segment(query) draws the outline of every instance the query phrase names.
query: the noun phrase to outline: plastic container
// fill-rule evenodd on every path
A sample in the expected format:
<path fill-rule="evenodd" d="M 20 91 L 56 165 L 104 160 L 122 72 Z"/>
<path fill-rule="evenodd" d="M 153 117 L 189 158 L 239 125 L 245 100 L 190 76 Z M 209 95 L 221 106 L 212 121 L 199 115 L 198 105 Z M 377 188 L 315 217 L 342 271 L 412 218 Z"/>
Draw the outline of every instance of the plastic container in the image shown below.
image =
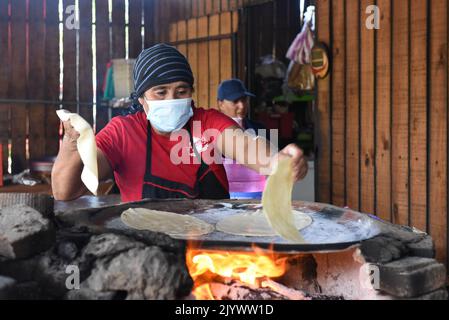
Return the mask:
<path fill-rule="evenodd" d="M 261 199 L 262 193 L 265 187 L 266 181 L 266 177 L 257 173 L 257 172 L 235 162 L 235 161 L 228 159 L 224 159 L 223 164 L 226 171 L 229 184 L 229 190 L 231 199 Z"/>

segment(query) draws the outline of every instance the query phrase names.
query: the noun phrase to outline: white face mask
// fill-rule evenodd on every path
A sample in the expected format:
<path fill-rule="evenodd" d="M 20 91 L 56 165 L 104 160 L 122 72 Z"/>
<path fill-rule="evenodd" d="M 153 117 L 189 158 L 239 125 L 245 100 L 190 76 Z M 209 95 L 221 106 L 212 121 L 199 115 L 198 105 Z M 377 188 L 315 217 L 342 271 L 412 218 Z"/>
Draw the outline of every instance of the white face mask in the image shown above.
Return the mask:
<path fill-rule="evenodd" d="M 149 107 L 147 118 L 150 121 L 151 125 L 159 131 L 168 133 L 169 132 L 178 131 L 184 127 L 185 125 L 193 115 L 192 105 L 192 98 L 188 98 L 184 99 L 160 100 L 149 100 L 145 99 L 145 101 Z"/>
<path fill-rule="evenodd" d="M 232 117 L 233 120 L 241 127 L 243 127 L 243 118 L 239 117 Z"/>

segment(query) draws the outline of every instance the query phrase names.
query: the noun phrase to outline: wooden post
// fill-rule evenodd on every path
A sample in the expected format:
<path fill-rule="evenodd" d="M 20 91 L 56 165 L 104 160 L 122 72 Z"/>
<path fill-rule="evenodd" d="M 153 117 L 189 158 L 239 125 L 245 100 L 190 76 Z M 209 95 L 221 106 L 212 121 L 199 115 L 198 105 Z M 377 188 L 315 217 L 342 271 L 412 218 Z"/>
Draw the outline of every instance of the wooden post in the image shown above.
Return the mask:
<path fill-rule="evenodd" d="M 426 0 L 412 0 L 410 12 L 411 25 L 410 76 L 410 184 L 410 224 L 418 229 L 427 231 L 427 143 L 428 139 L 427 134 L 427 124 L 428 120 L 427 109 L 427 47 L 428 43 L 427 32 L 428 13 Z"/>
<path fill-rule="evenodd" d="M 26 32 L 26 0 L 11 1 L 11 37 L 12 41 L 11 50 L 11 67 L 13 68 L 11 74 L 9 92 L 9 97 L 13 99 L 27 99 L 27 64 L 26 49 L 27 45 Z M 11 128 L 12 150 L 12 173 L 18 173 L 25 169 L 26 165 L 26 146 L 27 124 L 27 105 L 23 104 L 16 104 L 11 107 Z"/>
<path fill-rule="evenodd" d="M 392 35 L 391 18 L 391 0 L 378 0 L 377 4 L 381 13 L 381 28 L 377 30 L 376 47 L 377 52 L 376 57 L 377 64 L 376 77 L 376 139 L 376 213 L 380 218 L 389 221 L 392 219 L 391 200 L 391 122 L 391 55 L 392 44 L 391 39 Z"/>
<path fill-rule="evenodd" d="M 392 21 L 393 25 L 393 81 L 392 86 L 393 90 L 392 119 L 392 182 L 393 222 L 398 224 L 409 225 L 409 181 L 408 177 L 409 167 L 409 43 L 408 39 L 409 35 L 409 9 L 408 11 L 409 0 L 402 0 L 400 1 L 393 1 L 393 17 Z"/>
<path fill-rule="evenodd" d="M 345 206 L 345 140 L 345 83 L 345 29 L 344 24 L 345 2 L 342 0 L 332 0 L 332 7 L 333 24 L 332 29 L 332 54 L 333 58 L 332 71 L 332 92 L 331 96 L 332 100 L 332 110 L 331 114 L 332 126 L 332 202 L 339 206 Z"/>
<path fill-rule="evenodd" d="M 347 199 L 346 203 L 351 209 L 360 210 L 360 194 L 359 190 L 360 186 L 359 182 L 360 176 L 360 136 L 359 132 L 360 128 L 360 87 L 359 78 L 360 72 L 359 68 L 360 50 L 360 42 L 359 44 L 361 25 L 359 15 L 351 13 L 360 12 L 361 7 L 359 1 L 347 1 L 346 30 L 352 30 L 347 33 L 346 44 L 347 61 L 351 62 L 347 65 L 346 80 L 346 105 L 347 109 L 346 116 L 346 129 L 345 133 L 346 137 L 346 189 Z"/>
<path fill-rule="evenodd" d="M 360 46 L 361 50 L 360 61 L 361 65 L 360 92 L 360 137 L 361 141 L 360 160 L 360 211 L 373 214 L 375 209 L 375 183 L 374 178 L 375 156 L 375 144 L 374 133 L 375 125 L 374 121 L 375 115 L 374 95 L 375 91 L 375 30 L 367 28 L 365 22 L 367 16 L 365 11 L 368 6 L 376 3 L 372 0 L 363 0 L 361 4 L 360 18 L 361 20 L 361 42 Z M 348 59 L 348 64 L 353 62 Z"/>
<path fill-rule="evenodd" d="M 316 155 L 315 166 L 316 178 L 315 182 L 316 190 L 316 199 L 320 202 L 331 203 L 332 199 L 331 190 L 331 148 L 332 144 L 331 135 L 330 111 L 331 107 L 330 93 L 331 83 L 331 74 L 324 79 L 318 81 L 317 96 L 317 110 L 315 116 L 315 144 Z M 321 0 L 317 2 L 317 24 L 318 40 L 323 42 L 329 47 L 332 45 L 330 37 L 330 21 L 331 13 L 329 0 Z"/>

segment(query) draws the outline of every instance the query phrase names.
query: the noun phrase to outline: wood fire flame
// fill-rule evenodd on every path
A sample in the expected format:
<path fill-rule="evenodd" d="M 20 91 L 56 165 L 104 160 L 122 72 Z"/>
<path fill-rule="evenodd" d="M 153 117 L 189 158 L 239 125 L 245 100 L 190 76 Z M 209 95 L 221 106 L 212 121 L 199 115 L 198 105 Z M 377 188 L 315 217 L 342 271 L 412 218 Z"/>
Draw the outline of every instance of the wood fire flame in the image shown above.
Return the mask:
<path fill-rule="evenodd" d="M 281 277 L 286 272 L 288 255 L 283 255 L 275 254 L 272 250 L 266 251 L 256 247 L 250 252 L 243 252 L 221 251 L 195 249 L 191 247 L 187 249 L 186 260 L 187 266 L 194 283 L 193 295 L 199 300 L 211 300 L 215 299 L 211 289 L 210 284 L 217 281 L 236 280 L 253 287 L 261 287 L 264 280 Z"/>

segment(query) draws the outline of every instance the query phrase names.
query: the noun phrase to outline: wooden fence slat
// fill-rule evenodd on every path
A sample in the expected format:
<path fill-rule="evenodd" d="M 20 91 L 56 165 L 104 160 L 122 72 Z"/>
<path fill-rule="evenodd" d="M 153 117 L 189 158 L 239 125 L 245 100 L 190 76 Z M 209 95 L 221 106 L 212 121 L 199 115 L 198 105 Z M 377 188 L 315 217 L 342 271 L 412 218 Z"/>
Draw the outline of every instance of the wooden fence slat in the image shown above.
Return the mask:
<path fill-rule="evenodd" d="M 213 3 L 213 13 L 220 13 L 222 11 L 221 6 L 221 0 L 211 0 L 213 1 L 212 5 Z"/>
<path fill-rule="evenodd" d="M 28 98 L 34 100 L 45 100 L 45 93 L 42 89 L 42 86 L 45 82 L 45 33 L 44 10 L 44 0 L 29 1 L 29 46 L 30 50 L 29 61 Z M 30 159 L 37 159 L 45 156 L 45 124 L 46 110 L 45 105 L 41 104 L 29 104 L 29 151 Z"/>
<path fill-rule="evenodd" d="M 378 0 L 377 4 L 380 9 L 381 15 L 381 28 L 377 31 L 377 42 L 376 99 L 377 103 L 376 122 L 376 198 L 376 214 L 382 219 L 389 221 L 391 220 L 391 141 L 391 65 L 391 6 L 391 0 Z"/>
<path fill-rule="evenodd" d="M 254 89 L 251 86 L 250 80 L 251 78 L 250 74 L 254 74 L 257 61 L 257 57 L 262 57 L 261 46 L 258 45 L 262 38 L 261 31 L 260 33 L 261 14 L 259 14 L 255 8 L 249 8 L 244 16 L 245 18 L 245 34 L 240 34 L 239 42 L 238 46 L 239 52 L 243 47 L 246 51 L 246 55 L 241 55 L 244 59 L 244 63 L 241 67 L 245 70 L 249 77 L 248 82 L 250 91 Z M 247 37 L 246 34 L 254 34 L 255 36 L 251 37 Z M 255 92 L 256 96 L 259 93 Z"/>
<path fill-rule="evenodd" d="M 45 56 L 45 92 L 46 100 L 53 101 L 58 101 L 60 94 L 60 72 L 59 41 L 55 41 L 55 39 L 59 39 L 59 25 L 58 0 L 46 0 L 46 21 Z M 46 155 L 55 156 L 59 149 L 59 133 L 60 121 L 56 113 L 59 108 L 59 105 L 46 105 L 46 117 L 45 121 L 46 131 Z"/>
<path fill-rule="evenodd" d="M 233 41 L 232 43 L 234 47 L 232 48 L 233 52 L 233 57 L 235 55 L 233 70 L 233 75 L 241 80 L 249 86 L 247 77 L 248 77 L 247 59 L 248 55 L 249 45 L 250 45 L 246 39 L 247 32 L 249 28 L 248 23 L 249 18 L 248 15 L 242 12 L 236 12 L 238 19 L 238 26 L 237 30 L 233 36 Z M 234 14 L 231 15 L 234 17 Z"/>
<path fill-rule="evenodd" d="M 187 38 L 187 21 L 185 20 L 181 20 L 176 23 L 172 23 L 177 25 L 177 41 L 185 41 Z M 178 45 L 178 49 L 183 55 L 187 57 L 188 55 L 188 50 L 186 42 Z"/>
<path fill-rule="evenodd" d="M 367 28 L 363 22 L 361 25 L 361 70 L 360 87 L 361 91 L 360 100 L 361 105 L 360 114 L 361 121 L 360 124 L 361 149 L 360 158 L 360 173 L 361 177 L 360 188 L 360 211 L 373 214 L 375 209 L 375 184 L 374 177 L 375 155 L 375 144 L 373 120 L 375 115 L 374 109 L 375 71 L 375 30 Z M 366 18 L 366 8 L 370 5 L 374 5 L 376 1 L 370 0 L 363 0 L 361 4 L 360 19 L 365 22 Z"/>
<path fill-rule="evenodd" d="M 198 37 L 197 26 L 198 19 L 194 18 L 187 20 L 187 39 L 190 40 L 195 39 Z"/>
<path fill-rule="evenodd" d="M 181 16 L 181 19 L 187 20 L 192 18 L 192 0 L 187 0 L 185 1 L 184 2 L 184 7 L 183 16 Z"/>
<path fill-rule="evenodd" d="M 233 74 L 233 61 L 232 44 L 232 40 L 230 39 L 222 39 L 224 40 L 220 40 L 220 82 L 232 78 Z"/>
<path fill-rule="evenodd" d="M 108 108 L 100 106 L 99 102 L 102 100 L 103 94 L 104 79 L 107 65 L 111 58 L 110 54 L 109 25 L 109 17 L 108 0 L 96 0 L 96 56 L 97 78 L 97 105 L 96 128 L 97 133 L 108 123 Z"/>
<path fill-rule="evenodd" d="M 332 174 L 332 199 L 333 203 L 339 206 L 344 206 L 345 202 L 345 168 L 344 164 L 345 148 L 344 132 L 345 130 L 345 99 L 344 95 L 345 89 L 345 47 L 344 8 L 345 4 L 343 0 L 334 0 L 332 3 L 333 28 L 332 39 L 333 52 L 332 83 Z"/>
<path fill-rule="evenodd" d="M 427 0 L 412 0 L 410 12 L 411 14 L 410 59 L 410 123 L 410 224 L 419 229 L 425 231 L 427 230 L 427 124 L 427 32 Z"/>
<path fill-rule="evenodd" d="M 285 1 L 279 1 L 274 3 L 275 9 L 273 13 L 276 14 L 274 27 L 273 29 L 276 52 L 276 57 L 279 59 L 284 59 L 285 54 L 288 50 L 290 45 L 296 36 L 296 35 L 300 31 L 298 27 L 297 30 L 293 25 L 289 25 L 289 19 L 286 19 L 285 15 L 289 12 L 289 4 L 290 0 Z M 296 34 L 291 36 L 292 30 Z"/>
<path fill-rule="evenodd" d="M 91 105 L 80 105 L 80 110 L 79 114 L 88 122 L 92 125 L 93 124 L 93 80 L 92 82 L 93 72 L 92 31 L 92 1 L 79 1 L 80 11 L 80 21 L 79 44 L 79 77 L 78 81 L 79 85 L 79 100 L 83 103 L 92 103 Z"/>
<path fill-rule="evenodd" d="M 177 0 L 167 0 L 167 7 L 165 7 L 169 10 L 167 11 L 168 15 L 167 14 L 168 19 L 166 23 L 175 22 L 180 20 L 183 14 L 184 9 L 184 5 L 183 5 Z"/>
<path fill-rule="evenodd" d="M 358 15 L 352 14 L 346 14 L 346 30 L 352 30 L 347 33 L 346 42 L 346 53 L 348 62 L 346 77 L 346 104 L 347 108 L 346 117 L 346 191 L 347 198 L 346 205 L 355 210 L 359 210 L 360 206 L 359 199 L 360 156 L 359 141 L 359 132 L 360 128 L 359 123 L 360 106 L 359 85 L 359 48 L 360 26 L 360 19 Z M 360 12 L 360 5 L 358 1 L 348 1 L 346 9 L 347 13 Z"/>
<path fill-rule="evenodd" d="M 198 89 L 199 91 L 198 82 L 199 77 L 198 70 L 198 43 L 189 42 L 187 46 L 189 64 L 190 64 L 196 83 L 196 88 L 193 95 L 193 98 L 197 107 L 199 103 L 198 96 Z M 194 18 L 187 21 L 187 39 L 196 39 L 198 34 L 197 29 L 197 20 L 198 19 Z"/>
<path fill-rule="evenodd" d="M 210 37 L 217 36 L 220 34 L 220 15 L 218 14 L 214 14 L 216 15 L 211 15 L 209 18 L 209 35 Z"/>
<path fill-rule="evenodd" d="M 63 107 L 64 108 L 73 112 L 77 112 L 77 106 L 73 102 L 77 100 L 77 63 L 76 59 L 77 51 L 76 37 L 77 31 L 74 25 L 70 25 L 70 29 L 67 25 L 67 20 L 64 19 L 65 23 L 63 29 L 63 59 L 64 63 L 63 74 L 63 99 L 65 102 L 72 102 L 70 104 L 65 103 Z M 75 0 L 63 0 L 63 8 L 67 8 L 69 6 L 75 6 Z M 64 14 L 64 18 L 68 18 L 68 14 Z"/>
<path fill-rule="evenodd" d="M 26 0 L 18 0 L 11 3 L 11 38 L 12 42 L 11 55 L 11 61 L 12 71 L 10 80 L 9 97 L 13 99 L 27 99 L 27 90 L 26 81 L 27 77 L 26 62 Z M 22 104 L 12 105 L 11 116 L 12 161 L 12 173 L 20 173 L 26 166 L 26 159 L 27 111 L 27 106 Z"/>
<path fill-rule="evenodd" d="M 167 42 L 169 39 L 168 26 L 170 22 L 170 8 L 169 10 L 170 5 L 169 1 L 163 1 L 158 3 L 159 13 L 159 22 L 160 26 L 159 33 L 159 42 Z"/>
<path fill-rule="evenodd" d="M 208 103 L 209 105 L 209 61 L 208 42 L 200 42 L 198 45 L 198 79 L 197 77 L 198 85 L 198 106 L 204 108 L 209 108 Z M 206 16 L 198 19 L 198 38 L 208 37 L 208 17 Z"/>
<path fill-rule="evenodd" d="M 409 116 L 409 89 L 408 85 L 409 77 L 409 43 L 408 39 L 409 25 L 409 21 L 408 10 L 409 0 L 403 0 L 399 1 L 393 1 L 393 73 L 393 101 L 392 130 L 393 134 L 392 145 L 392 173 L 393 221 L 398 224 L 409 225 L 409 184 L 408 175 L 409 167 L 408 163 L 409 157 Z"/>
<path fill-rule="evenodd" d="M 261 12 L 261 16 L 256 21 L 258 22 L 258 26 L 256 30 L 261 30 L 257 33 L 260 49 L 261 51 L 259 56 L 271 55 L 273 53 L 274 33 L 275 33 L 273 19 L 274 3 L 265 3 Z M 262 38 L 263 37 L 266 39 L 262 40 Z"/>
<path fill-rule="evenodd" d="M 206 13 L 206 0 L 198 0 L 198 17 L 201 17 L 205 15 Z"/>
<path fill-rule="evenodd" d="M 286 20 L 288 21 L 288 25 L 290 26 L 288 34 L 289 34 L 289 39 L 293 40 L 296 35 L 299 31 L 301 26 L 301 20 L 297 17 L 300 17 L 301 13 L 300 12 L 300 6 L 297 5 L 297 1 L 295 0 L 289 0 L 288 3 L 289 4 L 288 8 L 288 12 L 289 14 Z"/>
<path fill-rule="evenodd" d="M 156 18 L 154 13 L 155 11 L 155 2 L 153 1 L 144 1 L 144 9 L 143 7 L 144 13 L 144 48 L 148 48 L 152 46 L 155 42 L 155 29 L 156 31 L 155 20 Z"/>
<path fill-rule="evenodd" d="M 199 15 L 199 1 L 201 0 L 192 0 L 192 17 L 193 17 L 197 18 Z"/>
<path fill-rule="evenodd" d="M 125 58 L 125 0 L 113 0 L 112 7 L 112 59 L 118 59 Z"/>
<path fill-rule="evenodd" d="M 205 0 L 206 4 L 205 2 L 205 12 L 208 16 L 209 15 L 213 13 L 213 0 Z"/>
<path fill-rule="evenodd" d="M 221 39 L 220 42 L 220 72 L 219 81 L 221 82 L 228 79 L 232 78 L 233 74 L 233 58 L 232 43 L 232 39 Z M 232 34 L 232 12 L 225 12 L 220 14 L 220 35 Z"/>
<path fill-rule="evenodd" d="M 315 116 L 315 139 L 316 149 L 315 171 L 316 199 L 320 202 L 331 203 L 332 199 L 331 190 L 331 149 L 332 143 L 330 131 L 331 126 L 330 119 L 330 105 L 331 77 L 330 75 L 324 79 L 318 81 L 317 98 L 317 106 Z M 328 45 L 331 46 L 330 37 L 330 21 L 331 13 L 329 0 L 321 0 L 317 2 L 317 25 L 318 39 Z"/>
<path fill-rule="evenodd" d="M 232 20 L 231 18 L 232 26 L 232 31 L 233 33 L 237 33 L 239 31 L 240 21 L 240 13 L 236 11 L 234 12 L 232 12 Z"/>
<path fill-rule="evenodd" d="M 177 40 L 177 23 L 171 23 L 169 27 L 169 41 L 172 42 L 176 42 Z"/>
<path fill-rule="evenodd" d="M 236 10 L 238 7 L 238 0 L 229 0 L 229 9 L 232 10 Z"/>
<path fill-rule="evenodd" d="M 142 50 L 142 37 L 141 33 L 142 23 L 142 16 L 143 10 L 142 5 L 142 1 L 138 0 L 139 1 L 129 1 L 129 58 L 135 58 L 139 55 Z"/>
<path fill-rule="evenodd" d="M 221 0 L 221 12 L 224 12 L 229 10 L 229 0 Z"/>
<path fill-rule="evenodd" d="M 177 23 L 177 40 L 180 41 L 185 41 L 187 38 L 187 22 L 186 20 L 182 20 Z"/>
<path fill-rule="evenodd" d="M 447 18 L 448 6 L 447 1 L 431 1 L 430 24 L 430 71 L 429 97 L 431 98 L 430 109 L 430 127 L 429 172 L 429 230 L 435 243 L 435 247 L 437 252 L 436 256 L 439 261 L 447 263 L 447 235 L 448 231 L 447 218 L 447 190 L 448 186 L 447 175 L 447 161 L 448 99 L 448 64 L 447 45 L 448 33 Z"/>
<path fill-rule="evenodd" d="M 0 0 L 0 65 L 2 66 L 0 69 L 0 98 L 7 98 L 9 88 L 10 70 L 10 61 L 8 43 L 8 29 L 9 25 L 8 4 L 8 0 Z M 7 104 L 0 104 L 0 143 L 2 147 L 0 151 L 3 160 L 0 164 L 2 167 L 4 175 L 8 172 L 8 145 L 10 134 L 10 106 Z"/>
<path fill-rule="evenodd" d="M 209 102 L 208 104 L 210 108 L 217 108 L 217 89 L 220 82 L 220 40 L 213 40 L 209 42 Z M 209 17 L 209 36 L 211 37 L 220 35 L 220 14 L 215 14 Z"/>
<path fill-rule="evenodd" d="M 220 33 L 223 34 L 228 34 L 232 33 L 232 13 L 230 12 L 225 12 L 220 14 Z"/>
<path fill-rule="evenodd" d="M 440 260 L 444 262 L 444 255 L 446 255 L 445 264 L 447 270 L 449 270 L 449 214 L 449 181 L 446 177 L 446 199 L 447 203 L 446 205 L 445 216 L 442 212 L 439 217 L 443 220 L 443 225 L 439 227 L 439 232 L 442 232 L 445 236 L 446 243 L 444 243 L 444 240 L 440 240 L 439 244 L 442 248 L 443 251 L 445 247 L 445 252 L 442 256 Z M 447 86 L 446 93 L 449 95 L 449 45 L 448 50 L 446 54 L 447 79 L 446 88 Z M 447 118 L 446 129 L 448 133 L 446 138 L 449 144 L 449 110 L 447 112 Z M 446 162 L 448 170 L 449 170 L 449 145 L 447 147 L 447 155 Z M 447 5 L 447 10 L 448 14 L 447 19 L 449 22 L 449 2 Z M 446 32 L 449 44 L 449 25 Z M 449 108 L 449 97 L 448 98 L 448 104 L 445 108 Z M 446 175 L 449 175 L 449 171 L 447 171 L 446 170 Z M 430 162 L 428 158 L 428 166 Z M 444 221 L 444 217 L 446 218 L 446 222 Z M 428 228 L 428 234 L 430 231 L 428 226 Z M 429 176 L 428 177 L 428 182 L 430 180 Z M 428 71 L 430 74 L 430 67 Z M 428 187 L 428 194 L 430 191 Z M 448 276 L 449 275 L 449 271 L 447 271 Z M 429 213 L 429 208 L 427 208 L 428 212 Z M 437 252 L 437 258 L 439 255 Z M 428 176 L 430 174 L 428 171 Z M 430 221 L 429 214 L 428 215 Z M 429 14 L 430 17 L 430 11 Z M 430 137 L 427 138 L 430 139 Z M 430 197 L 427 198 L 430 199 Z"/>
<path fill-rule="evenodd" d="M 209 42 L 209 108 L 213 108 L 217 107 L 217 91 L 220 81 L 220 40 L 214 40 Z"/>

